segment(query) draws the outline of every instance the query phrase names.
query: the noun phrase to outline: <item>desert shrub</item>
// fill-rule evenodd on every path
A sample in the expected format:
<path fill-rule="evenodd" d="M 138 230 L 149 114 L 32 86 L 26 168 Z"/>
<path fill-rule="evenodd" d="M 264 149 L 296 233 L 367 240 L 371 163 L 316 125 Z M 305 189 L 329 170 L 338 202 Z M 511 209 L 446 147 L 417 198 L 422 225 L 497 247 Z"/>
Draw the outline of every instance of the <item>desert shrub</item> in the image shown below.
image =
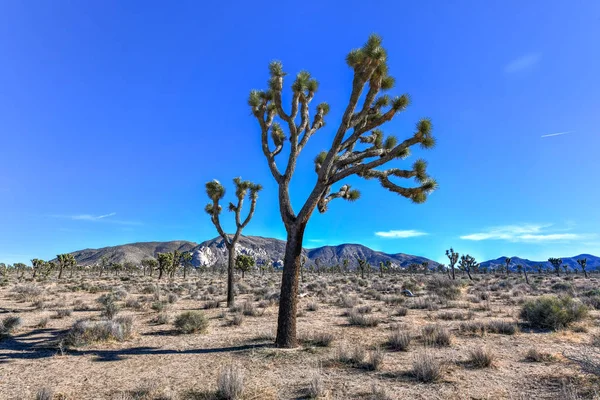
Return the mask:
<path fill-rule="evenodd" d="M 486 325 L 482 322 L 478 321 L 475 321 L 471 322 L 462 322 L 459 326 L 459 332 L 464 333 L 482 335 L 482 336 L 485 334 L 486 330 Z"/>
<path fill-rule="evenodd" d="M 15 286 L 11 291 L 15 293 L 15 299 L 19 301 L 34 301 L 43 294 L 43 290 L 39 287 L 34 284 L 24 284 Z"/>
<path fill-rule="evenodd" d="M 337 361 L 354 366 L 361 366 L 366 357 L 366 352 L 365 348 L 359 345 L 351 347 L 345 342 L 340 342 L 337 347 L 335 352 L 335 356 Z"/>
<path fill-rule="evenodd" d="M 35 327 L 39 329 L 46 328 L 48 324 L 49 320 L 47 317 L 43 317 L 45 318 L 41 318 L 35 326 Z"/>
<path fill-rule="evenodd" d="M 220 307 L 220 302 L 217 300 L 211 300 L 204 303 L 203 308 L 206 309 L 215 309 Z"/>
<path fill-rule="evenodd" d="M 308 389 L 308 397 L 311 399 L 316 399 L 324 397 L 326 392 L 325 387 L 324 381 L 320 372 L 317 370 L 312 374 Z"/>
<path fill-rule="evenodd" d="M 450 279 L 444 276 L 435 275 L 427 281 L 427 288 L 430 293 L 434 293 L 440 297 L 449 300 L 455 300 L 459 298 L 461 294 L 461 285 L 458 281 Z"/>
<path fill-rule="evenodd" d="M 404 307 L 398 307 L 400 308 L 396 309 L 395 315 L 398 316 L 402 316 L 400 317 L 406 316 L 408 312 L 408 308 Z"/>
<path fill-rule="evenodd" d="M 81 299 L 75 299 L 72 304 L 74 312 L 75 311 L 88 311 L 90 310 L 90 306 Z"/>
<path fill-rule="evenodd" d="M 248 316 L 258 316 L 262 315 L 261 311 L 265 311 L 263 310 L 259 311 L 253 303 L 249 301 L 244 302 L 242 308 L 243 315 Z"/>
<path fill-rule="evenodd" d="M 374 350 L 369 352 L 366 363 L 364 365 L 365 369 L 376 371 L 381 369 L 385 357 L 385 353 L 379 347 Z"/>
<path fill-rule="evenodd" d="M 518 327 L 515 323 L 503 320 L 493 320 L 486 323 L 485 327 L 485 331 L 491 333 L 509 335 L 513 335 L 518 332 Z"/>
<path fill-rule="evenodd" d="M 155 324 L 160 325 L 168 324 L 170 320 L 169 316 L 167 313 L 163 312 L 161 312 L 151 319 L 151 322 Z"/>
<path fill-rule="evenodd" d="M 566 327 L 572 323 L 581 320 L 587 316 L 588 310 L 586 306 L 570 297 L 566 296 L 561 297 L 547 296 L 543 296 L 526 302 L 521 309 L 520 316 L 532 326 L 537 328 L 550 329 L 554 330 Z"/>
<path fill-rule="evenodd" d="M 52 400 L 54 396 L 54 392 L 51 388 L 43 387 L 37 391 L 35 398 L 35 400 Z"/>
<path fill-rule="evenodd" d="M 486 368 L 491 367 L 495 358 L 494 354 L 490 350 L 485 348 L 478 347 L 469 351 L 469 357 L 468 361 L 473 367 L 478 368 Z"/>
<path fill-rule="evenodd" d="M 441 364 L 428 352 L 421 352 L 416 355 L 413 362 L 411 373 L 418 381 L 426 383 L 434 382 L 440 379 L 441 375 Z"/>
<path fill-rule="evenodd" d="M 95 321 L 85 320 L 77 321 L 69 330 L 66 334 L 63 343 L 68 346 L 77 347 L 82 347 L 97 342 L 104 342 L 113 340 L 118 341 L 123 341 L 131 337 L 133 322 L 131 317 L 119 317 L 112 320 Z"/>
<path fill-rule="evenodd" d="M 144 306 L 140 301 L 139 299 L 134 298 L 130 298 L 126 300 L 125 305 L 126 308 L 130 308 L 138 311 L 143 309 L 145 307 Z"/>
<path fill-rule="evenodd" d="M 53 317 L 55 319 L 60 319 L 71 316 L 72 314 L 72 310 L 70 309 L 57 309 Z"/>
<path fill-rule="evenodd" d="M 352 308 L 359 303 L 359 302 L 358 298 L 352 296 L 344 295 L 344 294 L 340 296 L 339 301 L 339 305 L 344 308 Z"/>
<path fill-rule="evenodd" d="M 179 296 L 178 295 L 174 293 L 170 293 L 167 297 L 167 300 L 169 304 L 173 304 L 175 303 L 179 300 Z"/>
<path fill-rule="evenodd" d="M 203 333 L 207 331 L 208 325 L 208 320 L 205 315 L 205 314 L 199 311 L 187 311 L 182 313 L 175 319 L 174 324 L 176 329 L 185 334 L 196 333 Z"/>
<path fill-rule="evenodd" d="M 116 316 L 120 309 L 117 303 L 117 296 L 113 293 L 108 293 L 110 294 L 105 294 L 99 297 L 96 301 L 102 306 L 102 310 L 101 315 L 109 319 L 113 319 Z"/>
<path fill-rule="evenodd" d="M 166 303 L 162 301 L 156 301 L 152 303 L 151 308 L 153 310 L 159 313 L 163 312 L 165 311 L 167 307 L 167 303 Z"/>
<path fill-rule="evenodd" d="M 241 326 L 243 322 L 244 319 L 243 314 L 237 313 L 235 314 L 234 314 L 232 319 L 229 321 L 229 325 L 236 326 Z"/>
<path fill-rule="evenodd" d="M 449 311 L 443 311 L 437 314 L 437 318 L 443 320 L 468 320 L 473 318 L 473 313 L 471 312 Z"/>
<path fill-rule="evenodd" d="M 227 400 L 234 400 L 239 399 L 242 397 L 244 390 L 244 372 L 239 367 L 232 365 L 227 365 L 221 369 L 217 381 L 217 395 L 220 399 Z"/>
<path fill-rule="evenodd" d="M 389 348 L 396 351 L 407 351 L 410 345 L 411 339 L 412 339 L 410 333 L 402 330 L 397 327 L 390 335 L 386 343 Z"/>
<path fill-rule="evenodd" d="M 422 337 L 424 342 L 426 346 L 435 346 L 439 347 L 450 346 L 452 341 L 452 337 L 448 330 L 444 327 L 440 325 L 437 324 L 433 325 L 427 325 L 422 328 Z"/>
<path fill-rule="evenodd" d="M 374 383 L 371 387 L 371 391 L 369 395 L 368 400 L 392 400 L 391 396 L 387 391 L 384 386 L 378 386 Z"/>
<path fill-rule="evenodd" d="M 558 292 L 573 292 L 573 287 L 570 283 L 562 282 L 558 282 L 554 284 L 551 287 L 552 290 Z"/>
<path fill-rule="evenodd" d="M 594 296 L 584 297 L 582 298 L 582 302 L 587 306 L 593 309 L 600 310 L 600 295 L 596 295 Z"/>
<path fill-rule="evenodd" d="M 309 311 L 313 312 L 318 311 L 319 307 L 319 305 L 317 302 L 313 301 L 312 301 L 308 303 L 306 308 L 308 312 Z"/>
<path fill-rule="evenodd" d="M 392 295 L 383 297 L 383 300 L 385 304 L 390 305 L 400 305 L 404 303 L 405 302 L 405 298 L 401 296 L 390 296 Z"/>
<path fill-rule="evenodd" d="M 365 315 L 358 312 L 354 310 L 350 310 L 347 314 L 348 321 L 350 325 L 354 326 L 365 327 L 376 327 L 379 323 L 379 319 L 374 316 Z"/>
<path fill-rule="evenodd" d="M 7 316 L 0 321 L 0 338 L 12 334 L 22 323 L 21 318 L 17 316 Z"/>
<path fill-rule="evenodd" d="M 127 295 L 128 297 L 128 292 L 123 287 L 120 287 L 113 289 L 112 292 L 111 292 L 115 299 L 119 301 L 126 299 Z"/>
<path fill-rule="evenodd" d="M 313 332 L 302 339 L 302 341 L 307 344 L 318 347 L 329 347 L 334 339 L 334 335 L 324 332 Z"/>
<path fill-rule="evenodd" d="M 367 305 L 363 306 L 362 306 L 355 308 L 355 311 L 360 314 L 368 314 L 372 312 L 372 307 Z"/>
<path fill-rule="evenodd" d="M 525 360 L 532 362 L 549 362 L 554 360 L 554 358 L 551 354 L 543 352 L 541 352 L 534 348 L 530 348 L 525 355 Z"/>

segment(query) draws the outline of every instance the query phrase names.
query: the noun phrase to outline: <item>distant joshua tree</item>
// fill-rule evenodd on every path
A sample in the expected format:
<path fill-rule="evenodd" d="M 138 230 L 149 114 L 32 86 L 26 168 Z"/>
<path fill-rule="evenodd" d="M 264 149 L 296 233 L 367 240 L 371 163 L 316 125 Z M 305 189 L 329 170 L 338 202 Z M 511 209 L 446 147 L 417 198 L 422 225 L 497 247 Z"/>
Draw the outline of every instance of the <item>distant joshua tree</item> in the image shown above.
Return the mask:
<path fill-rule="evenodd" d="M 476 261 L 475 258 L 467 254 L 460 257 L 459 268 L 467 273 L 468 276 L 471 281 L 473 279 L 471 273 L 471 271 L 475 269 L 479 265 Z"/>
<path fill-rule="evenodd" d="M 158 268 L 159 274 L 158 279 L 160 280 L 164 274 L 169 272 L 173 264 L 173 253 L 168 252 L 166 253 L 157 253 L 158 264 Z"/>
<path fill-rule="evenodd" d="M 316 106 L 316 113 L 311 119 L 310 106 L 319 85 L 307 71 L 300 72 L 291 86 L 290 107 L 286 110 L 283 103 L 284 71 L 281 62 L 273 61 L 269 67 L 270 72 L 269 87 L 266 91 L 252 90 L 247 103 L 259 124 L 263 151 L 270 170 L 278 186 L 280 212 L 287 234 L 281 289 L 276 346 L 289 348 L 297 346 L 296 323 L 298 296 L 298 275 L 305 229 L 312 214 L 316 209 L 323 214 L 333 199 L 356 201 L 361 194 L 343 181 L 353 176 L 378 180 L 382 187 L 418 203 L 426 202 L 427 195 L 437 188 L 437 183 L 427 175 L 425 160 L 418 160 L 408 169 L 393 168 L 380 169 L 391 161 L 409 157 L 411 147 L 418 145 L 423 148 L 432 148 L 435 144 L 430 120 L 424 119 L 417 123 L 415 131 L 402 142 L 391 136 L 386 137 L 380 128 L 408 106 L 409 97 L 404 95 L 393 98 L 382 93 L 393 88 L 395 81 L 388 73 L 386 50 L 382 46 L 382 38 L 372 34 L 364 46 L 349 53 L 345 61 L 354 71 L 350 95 L 330 146 L 316 156 L 314 163 L 317 179 L 299 212 L 295 212 L 291 203 L 289 187 L 300 154 L 311 137 L 325 126 L 325 117 L 329 111 L 328 103 L 321 103 Z M 405 187 L 393 182 L 392 178 L 416 178 L 417 184 L 412 187 Z M 282 153 L 287 156 L 287 163 L 282 171 L 277 164 L 276 157 L 281 154 L 287 141 L 290 151 Z M 339 183 L 340 187 L 332 191 L 332 186 Z"/>
<path fill-rule="evenodd" d="M 509 275 L 510 271 L 510 265 L 512 261 L 512 258 L 508 257 L 506 257 L 504 261 L 505 261 L 506 266 L 506 270 L 505 271 L 507 276 Z"/>
<path fill-rule="evenodd" d="M 557 276 L 560 276 L 560 270 L 562 263 L 562 259 L 558 258 L 549 258 L 548 261 L 553 267 L 555 272 Z"/>
<path fill-rule="evenodd" d="M 448 257 L 449 261 L 449 277 L 450 275 L 450 270 L 451 272 L 451 277 L 454 281 L 455 279 L 455 266 L 457 263 L 459 259 L 459 253 L 455 252 L 454 252 L 453 248 L 448 249 L 450 250 L 446 250 L 446 256 Z"/>
<path fill-rule="evenodd" d="M 67 268 L 72 268 L 76 265 L 76 261 L 73 255 L 69 253 L 65 253 L 67 254 L 61 254 L 57 255 L 59 270 L 58 280 L 62 278 L 63 269 Z"/>
<path fill-rule="evenodd" d="M 184 280 L 187 276 L 187 272 L 188 270 L 192 265 L 192 259 L 193 257 L 191 252 L 184 252 L 181 256 L 180 260 L 183 267 L 183 274 Z"/>
<path fill-rule="evenodd" d="M 245 276 L 245 272 L 249 272 L 255 264 L 255 261 L 253 257 L 249 255 L 240 254 L 236 256 L 235 263 L 235 267 L 242 272 L 242 278 L 243 280 Z"/>
<path fill-rule="evenodd" d="M 143 267 L 143 271 L 144 277 L 147 273 L 150 277 L 152 276 L 155 269 L 157 269 L 158 265 L 158 261 L 156 259 L 152 258 L 146 258 L 141 261 L 142 269 Z"/>
<path fill-rule="evenodd" d="M 365 278 L 365 274 L 367 267 L 367 263 L 366 259 L 360 259 L 360 258 L 356 261 L 358 261 L 358 265 L 357 270 L 361 274 L 361 278 L 363 279 Z"/>
<path fill-rule="evenodd" d="M 235 213 L 235 217 L 236 231 L 234 235 L 227 235 L 223 230 L 219 218 L 222 208 L 219 202 L 225 195 L 225 188 L 216 180 L 211 181 L 206 184 L 206 192 L 208 197 L 213 201 L 205 207 L 205 211 L 210 215 L 212 221 L 223 240 L 228 251 L 228 270 L 227 293 L 227 306 L 230 307 L 234 305 L 234 287 L 235 247 L 243 229 L 248 225 L 254 213 L 259 191 L 262 190 L 262 186 L 248 181 L 243 181 L 239 177 L 233 179 L 236 189 L 235 193 L 237 200 L 237 204 L 229 203 L 229 211 Z M 245 220 L 242 222 L 241 215 L 242 205 L 249 191 L 251 201 L 250 210 Z"/>
<path fill-rule="evenodd" d="M 587 263 L 587 259 L 585 258 L 581 259 L 578 259 L 576 260 L 578 264 L 581 268 L 583 273 L 586 279 L 588 277 L 586 269 Z"/>
<path fill-rule="evenodd" d="M 38 272 L 39 271 L 44 267 L 45 263 L 45 261 L 40 259 L 35 258 L 31 260 L 32 266 L 33 271 L 32 278 L 35 279 Z"/>

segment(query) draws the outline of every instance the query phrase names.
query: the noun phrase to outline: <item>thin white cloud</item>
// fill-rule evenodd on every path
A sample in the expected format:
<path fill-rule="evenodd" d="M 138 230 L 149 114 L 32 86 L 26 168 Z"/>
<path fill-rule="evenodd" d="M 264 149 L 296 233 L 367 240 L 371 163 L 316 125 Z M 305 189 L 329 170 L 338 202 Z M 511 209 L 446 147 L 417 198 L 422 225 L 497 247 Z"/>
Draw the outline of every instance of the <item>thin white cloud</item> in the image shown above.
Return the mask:
<path fill-rule="evenodd" d="M 320 239 L 308 239 L 308 242 L 319 243 L 321 243 L 325 241 L 321 239 Z"/>
<path fill-rule="evenodd" d="M 481 232 L 460 236 L 461 239 L 473 241 L 494 240 L 502 240 L 512 242 L 534 242 L 538 243 L 545 242 L 553 242 L 578 240 L 594 236 L 589 234 L 569 233 L 562 233 L 550 232 L 546 230 L 553 225 L 529 224 L 524 225 L 510 225 L 490 228 Z"/>
<path fill-rule="evenodd" d="M 542 135 L 541 138 L 544 138 L 558 136 L 572 133 L 575 131 L 564 131 L 566 132 L 561 132 L 549 134 Z"/>
<path fill-rule="evenodd" d="M 108 214 L 95 216 L 94 215 L 86 214 L 75 215 L 71 216 L 71 219 L 76 220 L 97 221 L 106 218 L 111 217 L 117 215 L 115 214 L 117 213 L 113 212 Z"/>
<path fill-rule="evenodd" d="M 64 215 L 51 215 L 51 217 L 57 218 L 68 219 L 76 221 L 101 222 L 122 225 L 141 225 L 141 222 L 122 220 L 111 218 L 118 214 L 114 212 L 109 213 L 101 215 L 86 214 Z"/>
<path fill-rule="evenodd" d="M 375 232 L 375 235 L 384 238 L 407 238 L 423 236 L 428 235 L 428 233 L 423 232 L 415 230 L 391 230 L 389 231 L 383 231 Z"/>
<path fill-rule="evenodd" d="M 510 74 L 518 72 L 529 69 L 533 67 L 538 64 L 541 59 L 541 53 L 531 53 L 522 56 L 511 61 L 505 66 L 505 72 Z"/>

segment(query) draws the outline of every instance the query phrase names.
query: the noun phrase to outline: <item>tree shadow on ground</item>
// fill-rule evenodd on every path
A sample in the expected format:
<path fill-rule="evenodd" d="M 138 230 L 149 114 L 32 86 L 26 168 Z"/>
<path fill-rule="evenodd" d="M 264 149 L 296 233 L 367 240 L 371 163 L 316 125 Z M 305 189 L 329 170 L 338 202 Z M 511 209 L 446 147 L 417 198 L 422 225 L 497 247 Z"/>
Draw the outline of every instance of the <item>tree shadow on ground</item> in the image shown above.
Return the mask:
<path fill-rule="evenodd" d="M 152 347 L 138 347 L 119 349 L 64 349 L 59 346 L 60 338 L 66 331 L 54 329 L 38 329 L 25 334 L 7 337 L 0 341 L 0 364 L 7 363 L 12 360 L 25 359 L 38 359 L 51 357 L 60 354 L 72 356 L 93 356 L 93 361 L 102 362 L 123 360 L 129 356 L 150 355 L 189 354 L 201 354 L 242 352 L 254 349 L 274 347 L 273 343 L 267 343 L 245 344 L 236 346 L 201 349 L 193 349 L 181 350 Z"/>

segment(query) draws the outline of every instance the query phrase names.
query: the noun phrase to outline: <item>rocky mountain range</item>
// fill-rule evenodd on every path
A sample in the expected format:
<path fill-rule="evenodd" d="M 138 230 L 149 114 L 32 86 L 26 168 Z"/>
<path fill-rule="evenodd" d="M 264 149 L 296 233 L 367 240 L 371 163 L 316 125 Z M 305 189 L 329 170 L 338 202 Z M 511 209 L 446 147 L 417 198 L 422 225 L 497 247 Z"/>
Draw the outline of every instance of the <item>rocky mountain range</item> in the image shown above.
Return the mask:
<path fill-rule="evenodd" d="M 193 256 L 192 262 L 194 266 L 205 266 L 209 267 L 227 264 L 227 252 L 222 238 L 218 237 L 199 244 L 187 241 L 151 242 L 135 243 L 97 249 L 88 249 L 72 252 L 79 265 L 92 265 L 100 262 L 101 257 L 105 257 L 111 262 L 132 262 L 139 265 L 144 258 L 156 257 L 158 252 L 171 252 L 175 250 L 182 252 L 192 252 Z M 307 266 L 318 264 L 326 266 L 341 264 L 347 259 L 351 268 L 355 268 L 359 259 L 365 259 L 376 268 L 380 262 L 389 262 L 398 267 L 406 267 L 413 263 L 421 264 L 426 261 L 431 269 L 439 266 L 437 262 L 426 258 L 402 253 L 391 254 L 380 252 L 359 244 L 343 244 L 335 246 L 326 246 L 315 248 L 306 248 L 302 251 L 307 258 Z M 275 267 L 282 267 L 285 248 L 285 241 L 255 236 L 241 236 L 237 248 L 237 252 L 253 256 L 259 265 L 272 262 Z M 571 268 L 578 268 L 577 258 L 587 258 L 588 270 L 600 269 L 600 257 L 584 254 L 573 257 L 563 257 L 563 262 Z M 534 269 L 538 264 L 550 269 L 551 265 L 546 261 L 532 261 L 514 256 L 510 265 L 511 269 L 515 269 L 518 264 Z M 481 267 L 493 268 L 503 266 L 506 256 L 493 260 L 489 260 L 481 263 Z"/>

